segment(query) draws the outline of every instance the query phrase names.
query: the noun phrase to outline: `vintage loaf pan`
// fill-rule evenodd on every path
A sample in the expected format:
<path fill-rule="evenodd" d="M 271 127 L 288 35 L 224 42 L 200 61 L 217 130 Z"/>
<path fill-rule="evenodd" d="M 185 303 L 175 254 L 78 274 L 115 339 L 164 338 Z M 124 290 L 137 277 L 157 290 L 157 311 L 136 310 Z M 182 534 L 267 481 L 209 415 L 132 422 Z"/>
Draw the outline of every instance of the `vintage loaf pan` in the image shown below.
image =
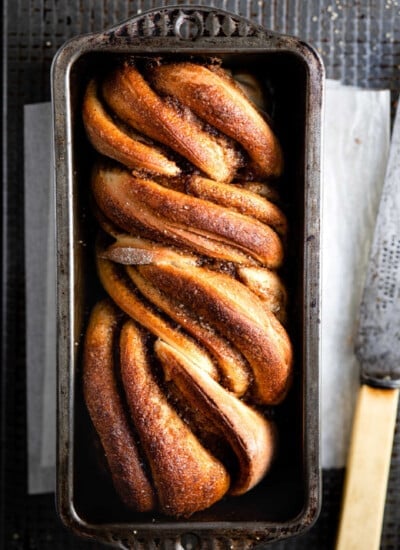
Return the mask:
<path fill-rule="evenodd" d="M 137 16 L 103 33 L 74 38 L 65 44 L 54 60 L 52 76 L 55 130 L 57 243 L 58 265 L 58 448 L 57 501 L 59 514 L 63 522 L 76 533 L 122 548 L 149 547 L 153 544 L 175 548 L 177 543 L 187 548 L 247 547 L 299 534 L 312 525 L 318 515 L 320 503 L 319 424 L 320 201 L 320 167 L 321 109 L 324 72 L 320 59 L 311 47 L 298 39 L 270 32 L 236 15 L 207 7 L 189 7 L 182 6 L 157 9 Z M 98 461 L 91 437 L 92 429 L 82 397 L 81 376 L 82 336 L 89 311 L 101 291 L 93 264 L 93 228 L 88 195 L 91 155 L 81 120 L 82 93 L 89 78 L 114 62 L 121 54 L 153 56 L 219 56 L 227 67 L 243 68 L 255 73 L 263 82 L 268 92 L 271 113 L 284 150 L 285 170 L 281 185 L 282 195 L 291 228 L 286 268 L 290 293 L 289 331 L 295 348 L 295 373 L 293 386 L 287 399 L 275 412 L 280 434 L 279 453 L 272 470 L 260 484 L 244 496 L 228 498 L 187 520 L 174 520 L 155 514 L 135 514 L 123 507 Z"/>

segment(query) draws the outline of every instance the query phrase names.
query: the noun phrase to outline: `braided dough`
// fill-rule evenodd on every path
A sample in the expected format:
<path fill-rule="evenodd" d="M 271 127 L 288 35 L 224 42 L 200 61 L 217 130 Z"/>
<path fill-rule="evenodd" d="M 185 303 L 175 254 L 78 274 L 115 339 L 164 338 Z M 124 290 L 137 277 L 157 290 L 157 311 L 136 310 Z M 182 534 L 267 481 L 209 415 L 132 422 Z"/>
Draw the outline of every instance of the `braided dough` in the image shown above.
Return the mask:
<path fill-rule="evenodd" d="M 284 261 L 288 221 L 277 203 L 278 193 L 268 182 L 282 174 L 283 158 L 278 139 L 265 119 L 239 85 L 221 67 L 204 63 L 128 60 L 110 72 L 103 80 L 90 79 L 83 100 L 83 120 L 89 141 L 100 155 L 93 168 L 91 182 L 94 211 L 100 230 L 96 246 L 97 273 L 107 296 L 93 307 L 85 338 L 83 361 L 84 398 L 103 447 L 116 491 L 126 505 L 140 512 L 155 510 L 174 517 L 187 517 L 216 503 L 226 495 L 242 495 L 260 482 L 270 468 L 276 452 L 276 427 L 265 415 L 265 407 L 281 404 L 290 389 L 293 358 L 292 346 L 285 327 L 287 292 L 278 272 Z"/>

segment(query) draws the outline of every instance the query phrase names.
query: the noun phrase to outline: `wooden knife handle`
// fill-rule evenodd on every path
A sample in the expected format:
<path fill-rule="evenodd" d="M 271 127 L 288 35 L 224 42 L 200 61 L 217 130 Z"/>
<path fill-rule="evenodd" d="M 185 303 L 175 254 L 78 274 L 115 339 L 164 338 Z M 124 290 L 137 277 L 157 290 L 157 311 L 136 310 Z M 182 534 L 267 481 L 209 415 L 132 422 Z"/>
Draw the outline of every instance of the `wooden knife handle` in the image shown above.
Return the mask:
<path fill-rule="evenodd" d="M 397 413 L 399 394 L 399 389 L 378 389 L 362 384 L 358 397 L 355 413 L 347 465 L 342 507 L 336 550 L 379 550 L 387 485 Z"/>

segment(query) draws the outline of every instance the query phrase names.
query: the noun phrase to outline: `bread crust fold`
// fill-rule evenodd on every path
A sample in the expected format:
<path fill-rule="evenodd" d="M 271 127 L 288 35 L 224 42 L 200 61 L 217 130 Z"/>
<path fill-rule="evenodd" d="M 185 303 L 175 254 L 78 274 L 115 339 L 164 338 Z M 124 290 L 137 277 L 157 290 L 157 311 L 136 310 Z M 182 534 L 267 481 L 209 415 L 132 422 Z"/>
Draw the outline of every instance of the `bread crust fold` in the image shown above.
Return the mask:
<path fill-rule="evenodd" d="M 283 158 L 278 140 L 269 126 L 237 84 L 222 70 L 214 70 L 199 64 L 188 62 L 160 64 L 153 69 L 151 75 L 152 82 L 158 91 L 177 98 L 182 104 L 187 106 L 200 117 L 204 118 L 209 123 L 225 134 L 238 141 L 248 153 L 252 161 L 257 175 L 261 177 L 280 176 L 283 169 Z"/>
<path fill-rule="evenodd" d="M 98 96 L 98 87 L 96 82 L 93 78 L 88 84 L 83 102 L 82 114 L 86 132 L 91 143 L 98 152 L 119 162 L 129 168 L 170 177 L 177 176 L 181 171 L 174 161 L 170 160 L 160 149 L 155 146 L 144 143 L 140 136 L 133 137 L 131 132 L 123 131 L 107 112 Z"/>
<path fill-rule="evenodd" d="M 158 96 L 138 70 L 127 62 L 104 81 L 102 88 L 104 99 L 112 110 L 124 121 L 147 136 L 166 145 L 185 158 L 210 177 L 219 181 L 232 181 L 241 163 L 241 156 L 235 149 L 230 141 L 221 136 L 217 138 L 205 130 L 197 117 L 188 109 L 180 108 L 173 102 L 169 102 Z"/>
<path fill-rule="evenodd" d="M 144 335 L 131 320 L 122 327 L 120 344 L 121 374 L 132 418 L 140 438 L 142 447 L 149 463 L 158 497 L 160 510 L 169 515 L 185 517 L 210 506 L 224 496 L 230 485 L 229 475 L 223 465 L 210 453 L 202 445 L 186 424 L 170 405 L 154 378 L 144 343 Z"/>
<path fill-rule="evenodd" d="M 257 400 L 262 403 L 276 405 L 284 399 L 290 386 L 292 366 L 292 347 L 286 332 L 275 316 L 264 308 L 258 298 L 241 283 L 224 274 L 199 267 L 182 268 L 170 265 L 149 266 L 138 266 L 139 273 L 149 280 L 166 294 L 174 297 L 202 317 L 237 347 L 246 358 L 252 370 L 254 379 L 254 393 Z"/>
<path fill-rule="evenodd" d="M 248 491 L 262 479 L 269 468 L 275 451 L 275 431 L 273 425 L 260 414 L 238 399 L 207 375 L 198 369 L 175 350 L 163 342 L 158 340 L 155 345 L 155 351 L 162 363 L 168 379 L 173 381 L 179 389 L 190 406 L 196 411 L 196 415 L 203 417 L 231 447 L 237 459 L 238 467 L 229 492 L 233 495 L 239 495 Z"/>
<path fill-rule="evenodd" d="M 281 241 L 273 229 L 257 220 L 222 206 L 166 188 L 151 180 L 134 177 L 126 171 L 118 167 L 98 165 L 92 175 L 92 189 L 97 205 L 112 221 L 125 230 L 135 234 L 139 225 L 143 224 L 145 228 L 156 232 L 157 238 L 161 240 L 167 238 L 185 245 L 209 256 L 245 264 L 256 264 L 260 262 L 275 269 L 281 265 L 284 253 Z"/>
<path fill-rule="evenodd" d="M 156 507 L 157 499 L 150 480 L 145 472 L 135 439 L 118 390 L 114 370 L 114 343 L 118 327 L 120 323 L 120 316 L 114 306 L 107 300 L 98 303 L 93 309 L 85 337 L 83 364 L 83 387 L 85 399 L 92 421 L 101 441 L 116 490 L 126 505 L 142 512 L 150 511 Z"/>

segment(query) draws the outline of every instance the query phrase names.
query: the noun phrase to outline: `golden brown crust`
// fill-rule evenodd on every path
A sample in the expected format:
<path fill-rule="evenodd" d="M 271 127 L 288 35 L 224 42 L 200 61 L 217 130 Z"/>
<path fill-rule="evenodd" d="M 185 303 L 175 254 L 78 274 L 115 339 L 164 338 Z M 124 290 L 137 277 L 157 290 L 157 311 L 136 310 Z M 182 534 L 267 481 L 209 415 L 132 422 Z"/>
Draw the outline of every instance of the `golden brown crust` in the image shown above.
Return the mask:
<path fill-rule="evenodd" d="M 258 401 L 268 404 L 279 404 L 286 395 L 291 381 L 292 359 L 292 350 L 290 341 L 284 329 L 271 313 L 264 308 L 258 298 L 241 283 L 224 274 L 197 267 L 182 268 L 170 265 L 156 266 L 138 266 L 139 272 L 165 293 L 174 297 L 201 316 L 239 349 L 247 359 L 254 375 L 254 392 Z"/>
<path fill-rule="evenodd" d="M 197 197 L 228 207 L 241 213 L 254 218 L 273 228 L 280 236 L 284 237 L 287 232 L 287 222 L 286 217 L 282 211 L 273 203 L 264 198 L 258 194 L 246 189 L 240 188 L 235 185 L 218 182 L 199 176 L 194 175 L 189 180 L 187 184 L 187 191 Z"/>
<path fill-rule="evenodd" d="M 160 510 L 168 515 L 181 516 L 190 516 L 195 512 L 208 507 L 223 497 L 230 485 L 229 475 L 221 463 L 203 447 L 187 425 L 170 405 L 154 378 L 144 343 L 144 334 L 129 320 L 122 329 L 120 346 L 121 372 L 124 387 L 132 418 L 139 435 L 142 447 L 149 463 L 159 501 Z"/>
<path fill-rule="evenodd" d="M 122 500 L 129 506 L 139 511 L 149 511 L 155 508 L 157 500 L 150 481 L 145 473 L 141 464 L 141 459 L 118 391 L 114 371 L 113 349 L 115 335 L 119 321 L 119 317 L 114 307 L 109 302 L 105 301 L 97 304 L 92 312 L 85 339 L 83 365 L 83 383 L 85 400 L 93 423 L 102 443 L 115 487 Z"/>
<path fill-rule="evenodd" d="M 277 273 L 268 269 L 264 268 L 242 266 L 238 266 L 237 271 L 242 282 L 260 298 L 267 309 L 273 313 L 282 324 L 285 324 L 287 312 L 287 292 L 285 287 Z"/>
<path fill-rule="evenodd" d="M 160 359 L 166 372 L 166 377 L 174 382 L 191 408 L 195 409 L 197 417 L 204 417 L 206 422 L 230 445 L 238 461 L 238 470 L 230 488 L 230 493 L 237 495 L 247 492 L 263 478 L 271 463 L 275 448 L 275 433 L 272 424 L 255 411 L 227 391 L 211 378 L 188 361 L 178 352 L 163 342 L 158 340 L 155 345 L 156 354 Z"/>
<path fill-rule="evenodd" d="M 166 313 L 169 317 L 175 321 L 207 349 L 212 355 L 216 361 L 221 372 L 222 382 L 225 386 L 237 396 L 243 395 L 247 390 L 251 381 L 249 365 L 242 355 L 225 339 L 212 329 L 210 325 L 200 321 L 196 313 L 184 307 L 182 303 L 177 301 L 172 297 L 161 293 L 158 287 L 154 285 L 140 274 L 138 270 L 132 267 L 127 267 L 127 273 L 140 291 L 148 300 Z"/>
<path fill-rule="evenodd" d="M 177 98 L 183 104 L 187 106 L 199 116 L 225 134 L 238 141 L 248 153 L 254 164 L 257 174 L 261 177 L 280 176 L 282 172 L 283 158 L 278 140 L 268 125 L 237 84 L 222 71 L 216 71 L 194 63 L 182 62 L 180 63 L 162 64 L 153 68 L 151 75 L 155 88 L 159 91 Z"/>
<path fill-rule="evenodd" d="M 240 189 L 244 189 L 260 196 L 275 204 L 279 204 L 280 200 L 280 196 L 279 193 L 275 187 L 265 182 L 245 181 L 241 181 L 240 183 L 236 183 L 235 186 Z"/>
<path fill-rule="evenodd" d="M 92 190 L 97 206 L 103 214 L 110 219 L 113 224 L 134 235 L 150 236 L 156 240 L 177 246 L 181 245 L 204 255 L 223 260 L 246 265 L 257 265 L 257 261 L 241 250 L 234 246 L 215 239 L 210 235 L 196 233 L 193 228 L 179 225 L 169 218 L 164 218 L 159 215 L 139 202 L 131 192 L 130 186 L 132 179 L 131 175 L 117 167 L 105 167 L 98 164 L 93 171 L 92 180 Z M 276 261 L 280 261 L 281 251 Z"/>
<path fill-rule="evenodd" d="M 93 175 L 92 182 L 93 193 L 98 206 L 115 223 L 129 232 L 136 232 L 139 222 L 147 228 L 159 232 L 161 240 L 167 235 L 210 256 L 246 264 L 250 263 L 249 257 L 270 267 L 279 267 L 283 258 L 283 247 L 278 235 L 266 224 L 222 206 L 166 188 L 151 180 L 140 179 L 119 168 L 98 166 Z"/>
<path fill-rule="evenodd" d="M 241 161 L 240 156 L 226 138 L 216 138 L 204 130 L 199 120 L 188 109 L 179 109 L 174 103 L 165 101 L 156 94 L 136 68 L 131 65 L 125 64 L 110 77 L 106 79 L 103 85 L 103 95 L 110 108 L 124 121 L 147 136 L 166 145 L 187 159 L 211 178 L 221 181 L 231 181 Z"/>
<path fill-rule="evenodd" d="M 205 369 L 212 376 L 217 378 L 218 374 L 213 363 L 207 354 L 190 338 L 175 328 L 149 307 L 135 292 L 129 285 L 129 281 L 122 270 L 113 263 L 107 260 L 103 259 L 98 254 L 97 259 L 97 267 L 100 280 L 103 286 L 109 295 L 118 306 L 129 316 L 137 321 L 151 333 L 161 338 L 172 346 L 180 349 L 182 354 L 186 355 L 201 368 Z"/>
<path fill-rule="evenodd" d="M 120 128 L 105 110 L 97 95 L 97 85 L 94 79 L 88 84 L 84 98 L 82 114 L 86 132 L 92 145 L 100 153 L 116 160 L 129 168 L 167 176 L 175 176 L 179 174 L 180 170 L 176 163 L 168 159 L 159 148 L 144 143 L 139 139 L 134 139 Z"/>
<path fill-rule="evenodd" d="M 205 200 L 192 197 L 178 191 L 167 189 L 153 181 L 136 178 L 132 178 L 130 182 L 130 196 L 134 196 L 140 204 L 156 212 L 161 217 L 174 220 L 174 223 L 206 236 L 210 236 L 216 240 L 235 246 L 262 263 L 272 267 L 278 267 L 282 261 L 283 253 L 281 242 L 275 232 L 267 225 L 259 222 L 253 218 L 237 213 L 231 209 L 223 207 Z"/>

